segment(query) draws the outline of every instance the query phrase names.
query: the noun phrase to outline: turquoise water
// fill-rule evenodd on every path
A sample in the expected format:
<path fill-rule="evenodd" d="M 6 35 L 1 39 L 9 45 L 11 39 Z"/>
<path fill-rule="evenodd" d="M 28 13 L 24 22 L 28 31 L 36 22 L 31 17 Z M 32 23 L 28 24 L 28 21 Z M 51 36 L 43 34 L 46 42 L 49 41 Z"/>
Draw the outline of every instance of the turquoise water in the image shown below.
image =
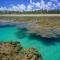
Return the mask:
<path fill-rule="evenodd" d="M 0 28 L 0 42 L 6 41 L 4 42 L 9 41 L 7 42 L 12 41 L 17 41 L 21 42 L 22 46 L 25 48 L 33 47 L 37 48 L 38 52 L 42 55 L 43 59 L 44 60 L 60 60 L 60 43 L 56 41 L 49 43 L 47 41 L 47 43 L 43 41 L 44 40 L 39 38 L 38 40 L 35 36 L 34 38 L 33 35 L 31 36 L 28 34 L 21 32 L 23 31 L 18 32 L 20 31 L 15 28 L 17 27 L 3 27 L 5 28 Z"/>

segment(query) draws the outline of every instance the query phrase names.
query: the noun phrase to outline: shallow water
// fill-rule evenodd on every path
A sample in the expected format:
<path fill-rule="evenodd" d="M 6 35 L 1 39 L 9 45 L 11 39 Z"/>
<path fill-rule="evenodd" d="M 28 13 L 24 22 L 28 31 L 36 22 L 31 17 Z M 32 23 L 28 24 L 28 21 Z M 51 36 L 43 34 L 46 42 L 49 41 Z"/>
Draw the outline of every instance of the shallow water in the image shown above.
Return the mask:
<path fill-rule="evenodd" d="M 17 30 L 16 27 L 1 27 L 0 30 L 0 42 L 6 41 L 4 42 L 9 41 L 7 42 L 12 41 L 19 41 L 22 45 L 24 48 L 34 47 L 37 48 L 38 52 L 42 55 L 43 59 L 44 60 L 60 60 L 60 40 L 59 42 L 57 41 L 56 41 L 48 42 L 50 41 L 46 42 L 48 41 L 43 41 L 43 39 L 39 37 L 37 37 L 33 34 L 27 34 L 23 31 L 21 30 Z"/>

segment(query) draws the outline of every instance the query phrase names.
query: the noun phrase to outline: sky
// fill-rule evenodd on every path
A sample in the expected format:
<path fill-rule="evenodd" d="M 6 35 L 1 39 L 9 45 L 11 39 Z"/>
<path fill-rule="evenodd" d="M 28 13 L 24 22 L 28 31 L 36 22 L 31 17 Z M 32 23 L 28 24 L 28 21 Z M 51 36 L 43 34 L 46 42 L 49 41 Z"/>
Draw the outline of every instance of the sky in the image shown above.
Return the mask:
<path fill-rule="evenodd" d="M 44 9 L 42 10 L 48 10 L 59 9 L 60 11 L 60 0 L 0 0 L 0 11 L 8 10 L 9 11 L 31 11 Z"/>

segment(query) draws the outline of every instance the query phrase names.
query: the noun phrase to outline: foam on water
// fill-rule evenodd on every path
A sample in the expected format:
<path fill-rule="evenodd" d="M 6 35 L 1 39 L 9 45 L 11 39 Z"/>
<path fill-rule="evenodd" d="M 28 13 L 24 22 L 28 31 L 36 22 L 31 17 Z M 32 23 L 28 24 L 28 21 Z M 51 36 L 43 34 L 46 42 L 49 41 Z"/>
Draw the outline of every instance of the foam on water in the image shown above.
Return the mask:
<path fill-rule="evenodd" d="M 42 55 L 43 59 L 44 60 L 60 60 L 60 42 L 56 42 L 50 43 L 47 42 L 47 43 L 43 41 L 44 40 L 39 38 L 38 40 L 37 38 L 32 36 L 31 38 L 29 35 L 30 34 L 26 34 L 21 31 L 19 34 L 18 30 L 15 28 L 17 27 L 3 27 L 5 28 L 0 28 L 0 42 L 6 41 L 4 42 L 9 41 L 7 42 L 12 41 L 19 41 L 22 45 L 24 48 L 34 47 L 37 48 L 38 52 Z M 18 32 L 18 33 L 17 34 L 17 32 Z M 19 35 L 20 35 L 20 36 L 19 37 Z"/>

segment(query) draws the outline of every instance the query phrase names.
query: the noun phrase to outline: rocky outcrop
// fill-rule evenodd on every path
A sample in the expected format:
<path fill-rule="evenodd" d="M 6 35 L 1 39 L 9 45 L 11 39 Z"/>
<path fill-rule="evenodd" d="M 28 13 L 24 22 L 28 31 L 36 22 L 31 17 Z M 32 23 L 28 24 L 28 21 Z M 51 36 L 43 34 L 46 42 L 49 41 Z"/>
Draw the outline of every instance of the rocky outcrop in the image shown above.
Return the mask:
<path fill-rule="evenodd" d="M 26 28 L 32 24 L 27 22 L 22 22 L 10 21 L 4 20 L 0 20 L 0 27 L 7 27 L 12 26 L 16 26 L 20 29 Z"/>
<path fill-rule="evenodd" d="M 4 27 L 11 26 L 16 26 L 17 23 L 12 21 L 2 20 L 0 20 L 0 27 Z"/>
<path fill-rule="evenodd" d="M 5 43 L 0 43 L 0 60 L 42 60 L 41 54 L 40 56 L 35 48 L 31 48 L 23 49 L 20 44 L 19 42 L 13 42 L 7 43 L 9 42 L 3 42 Z"/>
<path fill-rule="evenodd" d="M 31 32 L 36 33 L 36 34 L 42 36 L 43 37 L 52 38 L 50 37 L 56 38 L 60 37 L 60 20 L 57 19 L 59 18 L 54 19 L 53 17 L 52 19 L 48 20 L 50 19 L 40 20 L 36 22 L 35 21 L 33 22 L 32 23 L 29 27 L 26 28 Z"/>

